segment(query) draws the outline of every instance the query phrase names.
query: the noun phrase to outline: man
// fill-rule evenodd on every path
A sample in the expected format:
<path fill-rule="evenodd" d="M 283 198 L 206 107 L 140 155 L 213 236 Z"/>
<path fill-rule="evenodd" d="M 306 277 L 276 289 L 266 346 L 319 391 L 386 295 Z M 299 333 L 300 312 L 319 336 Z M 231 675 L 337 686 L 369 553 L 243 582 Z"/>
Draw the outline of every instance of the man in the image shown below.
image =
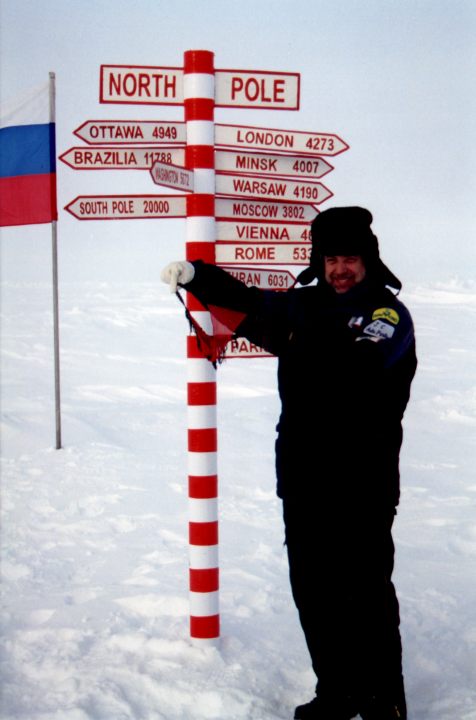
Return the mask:
<path fill-rule="evenodd" d="M 330 208 L 317 216 L 311 226 L 312 249 L 309 267 L 297 278 L 303 286 L 317 278 L 317 284 L 282 293 L 249 288 L 217 267 L 201 263 L 173 263 L 163 270 L 162 279 L 175 287 L 177 282 L 195 295 L 204 305 L 222 306 L 245 315 L 236 332 L 278 356 L 278 387 L 282 404 L 276 443 L 277 491 L 282 500 L 292 590 L 318 682 L 314 700 L 295 709 L 297 720 L 349 720 L 359 714 L 363 720 L 406 720 L 398 603 L 391 579 L 394 557 L 391 529 L 399 499 L 399 455 L 402 438 L 402 419 L 416 367 L 415 345 L 412 320 L 406 308 L 387 287 L 400 291 L 401 283 L 381 261 L 377 239 L 371 230 L 372 214 L 361 207 Z"/>

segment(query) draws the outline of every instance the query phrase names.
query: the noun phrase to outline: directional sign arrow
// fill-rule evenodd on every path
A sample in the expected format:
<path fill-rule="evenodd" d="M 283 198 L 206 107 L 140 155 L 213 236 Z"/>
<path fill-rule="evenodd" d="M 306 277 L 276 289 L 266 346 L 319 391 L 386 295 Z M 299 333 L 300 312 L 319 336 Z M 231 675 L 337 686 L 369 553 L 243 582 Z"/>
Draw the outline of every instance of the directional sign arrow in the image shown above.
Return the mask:
<path fill-rule="evenodd" d="M 226 242 L 309 242 L 310 240 L 310 225 L 305 225 L 278 223 L 222 221 L 217 221 L 216 226 L 217 239 Z"/>
<path fill-rule="evenodd" d="M 234 359 L 238 358 L 243 359 L 252 359 L 273 357 L 271 354 L 259 346 L 244 338 L 237 338 L 230 341 L 226 347 L 224 358 L 229 359 Z"/>
<path fill-rule="evenodd" d="M 334 156 L 350 148 L 341 138 L 333 134 L 265 128 L 249 126 L 243 126 L 215 124 L 215 144 L 219 147 L 238 147 L 244 150 L 249 149 L 268 151 L 274 151 L 317 156 Z"/>
<path fill-rule="evenodd" d="M 227 270 L 230 274 L 248 286 L 254 286 L 261 289 L 272 290 L 286 290 L 292 287 L 295 281 L 295 277 L 288 271 L 279 269 L 249 268 L 233 266 L 229 267 L 222 265 L 223 269 Z"/>
<path fill-rule="evenodd" d="M 215 165 L 217 172 L 246 173 L 255 173 L 260 175 L 287 176 L 298 178 L 320 178 L 333 170 L 333 166 L 321 158 L 313 158 L 303 155 L 277 155 L 241 152 L 226 150 L 215 150 Z"/>
<path fill-rule="evenodd" d="M 135 144 L 158 144 L 173 145 L 186 143 L 186 126 L 184 122 L 141 121 L 111 120 L 88 120 L 75 130 L 74 134 L 89 145 L 104 144 L 117 145 L 134 143 Z"/>
<path fill-rule="evenodd" d="M 66 210 L 79 220 L 101 220 L 134 219 L 177 218 L 186 217 L 186 196 L 170 195 L 106 195 L 104 196 L 79 196 L 66 206 Z"/>
<path fill-rule="evenodd" d="M 73 147 L 60 156 L 60 160 L 74 169 L 83 170 L 149 170 L 155 161 L 183 164 L 185 152 L 180 148 L 163 148 L 159 150 L 155 147 L 122 147 L 118 148 L 104 147 Z"/>
<path fill-rule="evenodd" d="M 265 264 L 280 265 L 308 265 L 310 260 L 311 244 L 294 243 L 238 244 L 223 242 L 216 242 L 215 247 L 217 264 L 224 265 L 242 264 L 259 265 Z"/>
<path fill-rule="evenodd" d="M 181 166 L 156 161 L 152 167 L 150 172 L 154 183 L 175 189 L 186 190 L 184 191 L 193 192 L 194 180 L 194 172 Z"/>
<path fill-rule="evenodd" d="M 309 223 L 315 218 L 318 211 L 313 205 L 290 202 L 281 202 L 250 200 L 242 199 L 216 198 L 215 203 L 215 210 L 217 219 L 228 220 L 226 219 L 247 220 L 255 222 L 266 222 Z"/>
<path fill-rule="evenodd" d="M 219 195 L 239 197 L 247 197 L 259 199 L 269 199 L 274 200 L 278 199 L 313 204 L 319 204 L 330 198 L 333 194 L 329 189 L 319 182 L 296 181 L 281 177 L 273 179 L 259 178 L 255 176 L 223 174 L 216 174 L 216 191 Z"/>

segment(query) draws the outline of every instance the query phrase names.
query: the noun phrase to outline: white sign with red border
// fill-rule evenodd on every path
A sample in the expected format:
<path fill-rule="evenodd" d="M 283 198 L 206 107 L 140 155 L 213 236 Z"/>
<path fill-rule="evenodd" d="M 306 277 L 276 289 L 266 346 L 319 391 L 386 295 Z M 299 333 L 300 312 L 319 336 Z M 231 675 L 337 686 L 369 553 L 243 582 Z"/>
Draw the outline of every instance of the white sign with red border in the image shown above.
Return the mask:
<path fill-rule="evenodd" d="M 249 359 L 274 357 L 273 355 L 257 345 L 244 338 L 239 337 L 232 340 L 227 344 L 224 356 L 227 359 L 233 359 L 237 358 L 244 359 Z"/>
<path fill-rule="evenodd" d="M 255 173 L 260 175 L 283 176 L 289 176 L 299 178 L 320 178 L 334 169 L 324 158 L 313 158 L 306 156 L 251 153 L 226 150 L 215 150 L 215 167 L 217 172 L 244 173 Z"/>
<path fill-rule="evenodd" d="M 269 264 L 276 265 L 309 265 L 312 244 L 294 243 L 233 243 L 217 241 L 215 245 L 216 259 L 216 263 L 220 265 L 246 264 L 255 265 Z"/>
<path fill-rule="evenodd" d="M 160 150 L 155 147 L 90 147 L 81 146 L 71 148 L 61 155 L 59 159 L 66 164 L 76 170 L 150 170 L 155 161 L 180 165 L 184 163 L 185 151 L 181 148 L 161 148 Z"/>
<path fill-rule="evenodd" d="M 182 218 L 186 216 L 186 196 L 170 195 L 106 195 L 102 196 L 79 196 L 69 203 L 65 208 L 68 212 L 79 220 L 153 219 L 160 218 Z"/>
<path fill-rule="evenodd" d="M 100 67 L 100 103 L 139 104 L 182 105 L 184 101 L 183 84 L 183 69 L 178 67 L 148 66 L 116 65 L 105 64 Z"/>
<path fill-rule="evenodd" d="M 194 175 L 193 171 L 187 169 L 182 166 L 156 161 L 153 165 L 150 171 L 154 183 L 167 187 L 184 191 L 193 192 L 194 182 Z"/>
<path fill-rule="evenodd" d="M 318 212 L 317 208 L 311 204 L 307 204 L 288 202 L 250 200 L 238 198 L 234 199 L 217 197 L 215 201 L 215 209 L 217 220 L 239 220 L 257 222 L 276 222 L 295 223 L 299 224 L 312 222 Z"/>
<path fill-rule="evenodd" d="M 333 193 L 320 182 L 298 181 L 280 177 L 271 179 L 248 175 L 216 174 L 216 193 L 223 196 L 242 197 L 248 197 L 258 199 L 285 200 L 313 204 L 319 204 L 332 197 Z"/>
<path fill-rule="evenodd" d="M 232 242 L 310 242 L 310 226 L 306 225 L 277 223 L 265 223 L 261 222 L 257 223 L 229 221 L 217 221 L 216 226 L 216 231 L 217 239 L 221 241 Z"/>
<path fill-rule="evenodd" d="M 251 268 L 231 266 L 221 266 L 231 275 L 248 286 L 253 286 L 267 290 L 280 290 L 284 291 L 289 289 L 295 284 L 295 278 L 289 271 L 280 269 Z"/>
<path fill-rule="evenodd" d="M 156 144 L 173 145 L 186 143 L 186 122 L 148 121 L 104 120 L 87 120 L 75 130 L 74 134 L 89 145 L 106 144 L 110 145 L 137 144 Z"/>
<path fill-rule="evenodd" d="M 248 149 L 272 152 L 276 151 L 280 152 L 318 156 L 334 156 L 350 148 L 341 138 L 334 134 L 287 130 L 247 126 L 228 125 L 216 123 L 215 128 L 215 143 L 217 147 L 238 147 L 244 150 Z"/>
<path fill-rule="evenodd" d="M 215 70 L 215 106 L 220 107 L 234 107 L 268 109 L 298 110 L 300 101 L 300 75 L 296 73 L 252 70 Z"/>

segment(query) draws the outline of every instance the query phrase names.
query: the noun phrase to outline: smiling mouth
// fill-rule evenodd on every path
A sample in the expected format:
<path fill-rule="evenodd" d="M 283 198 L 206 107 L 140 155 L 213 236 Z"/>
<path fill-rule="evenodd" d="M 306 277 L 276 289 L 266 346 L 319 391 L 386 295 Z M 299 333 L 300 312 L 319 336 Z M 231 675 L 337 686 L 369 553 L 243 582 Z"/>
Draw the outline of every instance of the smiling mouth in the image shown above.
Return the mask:
<path fill-rule="evenodd" d="M 347 277 L 331 278 L 331 284 L 336 292 L 345 292 L 352 288 L 356 283 L 355 276 L 345 276 Z"/>
<path fill-rule="evenodd" d="M 333 283 L 338 284 L 346 284 L 351 283 L 356 280 L 355 279 L 355 278 L 352 274 L 351 276 L 343 276 L 331 278 Z"/>

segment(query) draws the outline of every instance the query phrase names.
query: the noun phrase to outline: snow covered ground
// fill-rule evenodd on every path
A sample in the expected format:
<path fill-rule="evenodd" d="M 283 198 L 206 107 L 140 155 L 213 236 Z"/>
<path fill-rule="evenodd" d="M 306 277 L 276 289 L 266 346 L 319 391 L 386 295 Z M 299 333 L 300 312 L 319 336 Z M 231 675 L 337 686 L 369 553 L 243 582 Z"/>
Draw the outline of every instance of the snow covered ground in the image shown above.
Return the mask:
<path fill-rule="evenodd" d="M 274 359 L 226 361 L 219 369 L 220 558 L 222 639 L 219 647 L 195 646 L 188 639 L 188 553 L 187 546 L 185 321 L 181 307 L 164 286 L 143 282 L 64 282 L 61 287 L 62 405 L 64 449 L 55 451 L 50 283 L 6 279 L 2 287 L 1 363 L 2 439 L 1 521 L 3 607 L 2 720 L 271 720 L 292 718 L 293 706 L 312 697 L 314 679 L 290 594 L 279 504 L 274 492 L 273 443 L 278 408 Z M 395 577 L 400 599 L 410 720 L 476 720 L 476 502 L 475 451 L 476 410 L 475 285 L 455 281 L 406 289 L 402 296 L 414 315 L 418 340 L 419 368 L 405 422 L 405 444 L 402 456 L 402 501 L 395 529 L 397 560 Z"/>

